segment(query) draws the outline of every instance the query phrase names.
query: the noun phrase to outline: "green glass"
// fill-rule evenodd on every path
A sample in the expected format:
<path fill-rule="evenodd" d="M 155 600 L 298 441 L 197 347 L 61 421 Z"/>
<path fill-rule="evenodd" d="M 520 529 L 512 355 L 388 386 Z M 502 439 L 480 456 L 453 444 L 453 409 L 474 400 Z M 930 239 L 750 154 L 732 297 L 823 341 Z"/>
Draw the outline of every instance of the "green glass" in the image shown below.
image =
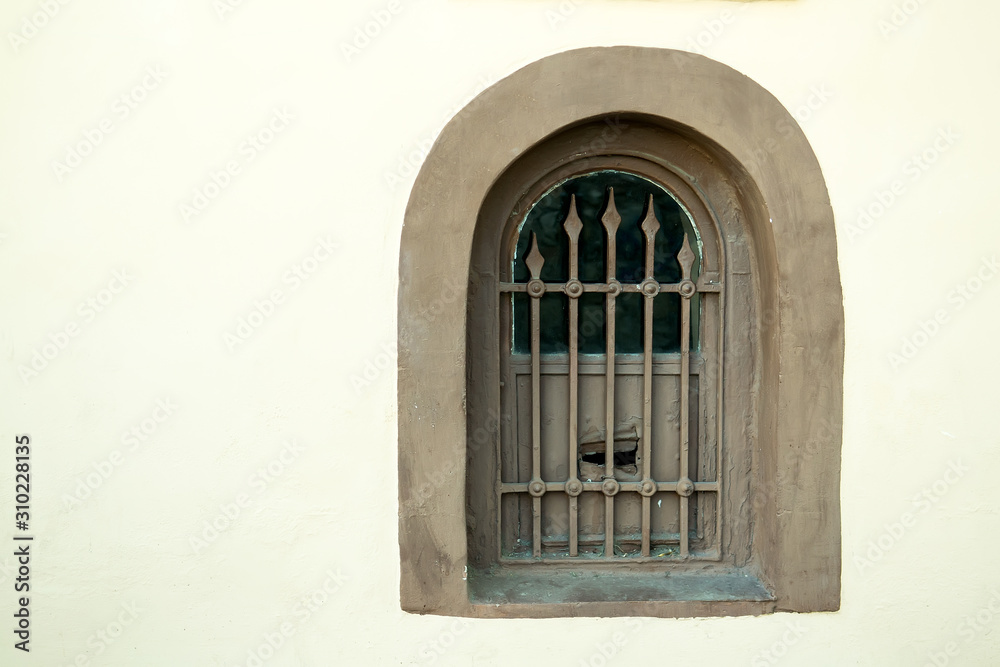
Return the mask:
<path fill-rule="evenodd" d="M 645 237 L 640 225 L 645 216 L 650 194 L 660 227 L 654 239 L 654 278 L 661 283 L 677 283 L 682 275 L 676 257 L 686 233 L 690 235 L 689 242 L 696 256 L 691 276 L 696 280 L 700 266 L 699 243 L 688 215 L 666 190 L 645 178 L 627 172 L 604 170 L 568 179 L 547 192 L 528 212 L 521 227 L 512 265 L 513 282 L 526 283 L 531 275 L 524 261 L 533 232 L 544 260 L 540 278 L 545 282 L 563 283 L 569 278 L 569 239 L 562 226 L 569 211 L 571 196 L 575 195 L 578 212 L 583 225 L 579 241 L 579 279 L 585 283 L 603 283 L 607 272 L 605 231 L 601 219 L 609 202 L 609 190 L 613 188 L 616 207 L 622 219 L 616 235 L 616 279 L 625 284 L 641 283 L 645 276 Z M 568 351 L 568 297 L 560 293 L 547 293 L 540 298 L 540 352 L 545 353 L 564 353 Z M 643 352 L 643 297 L 636 293 L 622 293 L 616 300 L 615 329 L 617 354 Z M 605 295 L 598 293 L 587 293 L 580 297 L 578 340 L 581 354 L 605 354 L 606 332 Z M 680 351 L 680 296 L 675 293 L 662 293 L 654 298 L 653 329 L 653 353 Z M 530 353 L 530 297 L 524 293 L 513 293 L 513 352 Z M 697 349 L 698 295 L 692 298 L 692 349 Z"/>

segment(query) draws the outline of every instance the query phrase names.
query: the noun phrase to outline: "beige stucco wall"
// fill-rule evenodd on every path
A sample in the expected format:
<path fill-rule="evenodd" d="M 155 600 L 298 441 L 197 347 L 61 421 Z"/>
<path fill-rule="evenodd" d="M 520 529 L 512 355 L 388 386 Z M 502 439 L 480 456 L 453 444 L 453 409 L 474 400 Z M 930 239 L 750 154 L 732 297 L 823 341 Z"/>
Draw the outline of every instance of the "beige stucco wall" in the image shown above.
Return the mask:
<path fill-rule="evenodd" d="M 0 12 L 3 103 L 0 107 L 0 343 L 7 375 L 0 387 L 0 539 L 12 546 L 14 436 L 27 433 L 32 441 L 31 654 L 17 652 L 9 629 L 0 662 L 39 665 L 508 665 L 532 655 L 531 664 L 597 665 L 672 659 L 713 664 L 989 664 L 999 645 L 1000 575 L 994 575 L 998 516 L 994 343 L 1000 287 L 995 255 L 1000 235 L 990 197 L 997 150 L 995 72 L 1000 60 L 992 32 L 1000 10 L 987 1 L 787 2 L 531 2 L 404 0 L 359 5 L 248 0 L 167 1 L 99 3 L 10 0 Z M 479 90 L 530 61 L 573 47 L 629 44 L 697 50 L 743 72 L 773 93 L 799 118 L 824 170 L 837 220 L 847 331 L 842 503 L 844 558 L 842 610 L 838 613 L 702 620 L 584 619 L 485 621 L 412 616 L 399 612 L 396 520 L 395 289 L 402 213 L 422 154 L 450 116 Z M 0 609 L 9 619 L 15 608 L 13 547 L 0 555 Z M 379 17 L 384 24 L 354 52 L 342 48 Z"/>

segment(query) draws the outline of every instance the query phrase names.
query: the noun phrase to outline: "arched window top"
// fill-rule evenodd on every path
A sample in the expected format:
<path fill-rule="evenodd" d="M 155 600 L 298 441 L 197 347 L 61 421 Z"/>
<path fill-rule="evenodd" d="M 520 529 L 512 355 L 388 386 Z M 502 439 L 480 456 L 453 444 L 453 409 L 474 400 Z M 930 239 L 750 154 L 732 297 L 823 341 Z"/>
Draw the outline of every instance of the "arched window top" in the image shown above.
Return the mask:
<path fill-rule="evenodd" d="M 660 227 L 655 236 L 654 276 L 660 282 L 677 282 L 680 278 L 680 267 L 676 259 L 686 234 L 695 255 L 693 278 L 700 274 L 701 239 L 690 215 L 667 189 L 645 177 L 624 171 L 603 169 L 569 178 L 553 186 L 529 210 L 521 223 L 512 264 L 513 282 L 527 282 L 530 274 L 524 262 L 532 233 L 537 237 L 540 250 L 546 259 L 540 279 L 555 282 L 568 280 L 569 241 L 562 226 L 570 210 L 570 200 L 574 199 L 582 226 L 579 242 L 579 279 L 585 283 L 604 282 L 607 273 L 606 236 L 602 220 L 611 205 L 621 220 L 616 232 L 616 278 L 622 282 L 640 282 L 643 276 L 644 235 L 640 227 L 646 216 L 651 199 Z"/>
<path fill-rule="evenodd" d="M 675 285 L 681 282 L 684 273 L 679 259 L 686 240 L 691 263 L 684 267 L 695 284 L 700 276 L 702 243 L 698 229 L 687 210 L 665 187 L 644 176 L 620 170 L 601 169 L 567 178 L 550 187 L 528 210 L 520 224 L 516 244 L 505 277 L 515 283 L 526 284 L 533 278 L 528 259 L 533 255 L 541 261 L 538 279 L 553 286 L 577 279 L 587 291 L 579 298 L 580 322 L 578 349 L 581 354 L 606 354 L 607 326 L 602 287 L 614 281 L 625 291 L 618 300 L 615 322 L 618 354 L 635 354 L 643 351 L 643 306 L 641 284 L 647 277 L 647 248 L 649 236 L 643 227 L 648 222 L 654 225 L 651 277 L 658 284 Z M 540 351 L 561 354 L 570 348 L 566 293 L 552 292 L 540 298 L 541 320 Z M 680 295 L 666 290 L 653 300 L 653 353 L 679 352 L 681 344 Z M 520 292 L 514 295 L 513 352 L 526 354 L 530 349 L 529 296 Z M 695 295 L 691 333 L 692 348 L 697 349 L 699 340 L 699 298 Z M 613 238 L 614 258 L 609 254 L 608 245 Z M 567 226 L 571 220 L 580 227 L 571 231 Z M 576 251 L 575 266 L 571 252 Z"/>

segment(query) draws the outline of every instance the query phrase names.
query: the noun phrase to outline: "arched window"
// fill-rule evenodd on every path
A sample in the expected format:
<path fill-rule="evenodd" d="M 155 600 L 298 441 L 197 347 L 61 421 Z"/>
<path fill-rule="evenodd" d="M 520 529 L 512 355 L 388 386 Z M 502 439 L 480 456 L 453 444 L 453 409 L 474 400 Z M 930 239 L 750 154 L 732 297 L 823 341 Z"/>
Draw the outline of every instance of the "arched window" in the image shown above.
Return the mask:
<path fill-rule="evenodd" d="M 736 599 L 761 609 L 772 603 L 772 592 L 759 576 L 761 553 L 751 540 L 752 440 L 756 426 L 754 368 L 745 361 L 758 355 L 757 299 L 741 197 L 724 169 L 693 140 L 637 116 L 594 117 L 547 137 L 509 165 L 483 200 L 472 244 L 467 324 L 468 373 L 466 391 L 470 427 L 492 412 L 499 416 L 496 448 L 483 448 L 474 437 L 468 440 L 466 499 L 470 601 L 481 604 L 504 604 L 516 599 L 602 603 L 615 599 L 643 602 L 684 600 L 693 584 L 711 602 Z M 611 142 L 602 138 L 611 124 L 623 129 Z M 744 323 L 739 329 L 726 330 L 728 319 Z M 611 577 L 595 589 L 591 577 Z"/>
<path fill-rule="evenodd" d="M 833 218 L 819 165 L 791 116 L 771 95 L 739 73 L 703 57 L 656 49 L 617 47 L 567 52 L 528 66 L 493 86 L 449 123 L 429 154 L 411 194 L 401 239 L 399 297 L 399 454 L 401 605 L 407 611 L 488 617 L 724 615 L 838 609 L 840 585 L 839 465 L 842 398 L 843 320 Z M 429 301 L 440 305 L 432 317 L 418 316 Z M 441 299 L 458 284 L 462 299 Z"/>
<path fill-rule="evenodd" d="M 710 232 L 706 278 L 702 280 L 703 237 L 689 211 L 702 209 L 698 201 L 685 204 L 663 184 L 636 173 L 605 168 L 537 187 L 545 192 L 527 208 L 513 248 L 502 247 L 499 328 L 507 337 L 501 344 L 502 466 L 499 471 L 501 558 L 656 561 L 720 560 L 719 434 L 705 427 L 717 423 L 722 283 L 707 277 L 720 275 L 715 231 L 709 218 L 701 222 Z M 708 329 L 705 348 L 700 347 L 703 323 Z"/>

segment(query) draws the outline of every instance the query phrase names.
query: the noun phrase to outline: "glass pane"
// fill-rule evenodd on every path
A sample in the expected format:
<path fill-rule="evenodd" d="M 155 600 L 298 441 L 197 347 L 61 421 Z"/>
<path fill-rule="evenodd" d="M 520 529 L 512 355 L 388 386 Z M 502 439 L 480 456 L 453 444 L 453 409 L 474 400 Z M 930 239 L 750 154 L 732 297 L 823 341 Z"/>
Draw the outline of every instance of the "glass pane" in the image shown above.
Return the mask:
<path fill-rule="evenodd" d="M 540 276 L 544 282 L 563 283 L 569 278 L 569 240 L 562 226 L 568 213 L 571 195 L 575 195 L 579 215 L 583 224 L 579 244 L 579 277 L 583 283 L 603 283 L 607 272 L 605 232 L 601 220 L 609 202 L 609 190 L 613 187 L 616 207 L 622 219 L 616 235 L 616 277 L 622 284 L 635 284 L 644 280 L 645 244 L 641 225 L 650 195 L 660 226 L 654 241 L 654 276 L 660 283 L 676 283 L 682 276 L 676 257 L 686 233 L 696 255 L 692 277 L 697 280 L 700 264 L 699 242 L 688 215 L 665 189 L 642 177 L 625 172 L 606 170 L 572 178 L 551 189 L 528 211 L 520 231 L 512 265 L 513 282 L 528 282 L 531 274 L 524 262 L 532 233 L 536 235 L 539 251 L 545 259 Z M 561 294 L 545 294 L 541 300 L 540 348 L 543 353 L 568 352 L 568 297 Z M 619 295 L 616 301 L 616 353 L 638 353 L 643 351 L 643 298 L 635 292 Z M 604 294 L 586 293 L 580 300 L 579 334 L 580 352 L 584 354 L 601 354 L 605 352 L 606 318 Z M 680 297 L 675 294 L 662 294 L 654 299 L 653 332 L 653 352 L 677 352 L 680 346 Z M 530 353 L 530 297 L 518 292 L 514 297 L 514 353 Z M 698 296 L 692 299 L 692 349 L 697 349 Z"/>

